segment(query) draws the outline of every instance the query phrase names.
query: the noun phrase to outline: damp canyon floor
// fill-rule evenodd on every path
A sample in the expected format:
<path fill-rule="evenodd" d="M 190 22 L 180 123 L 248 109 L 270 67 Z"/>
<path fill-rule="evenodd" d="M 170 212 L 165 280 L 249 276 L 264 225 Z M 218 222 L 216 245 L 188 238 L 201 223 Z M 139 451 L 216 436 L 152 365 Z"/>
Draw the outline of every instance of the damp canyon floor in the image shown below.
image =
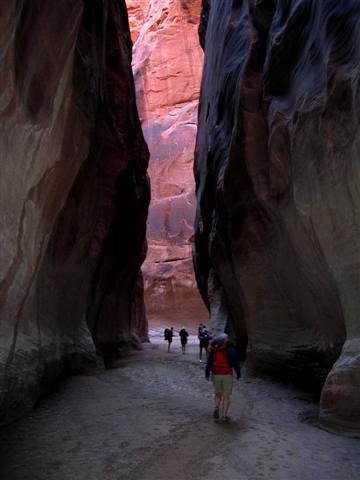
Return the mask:
<path fill-rule="evenodd" d="M 230 414 L 233 420 L 228 424 L 214 422 L 212 418 L 212 387 L 204 378 L 204 364 L 198 361 L 198 348 L 195 342 L 189 345 L 186 355 L 181 354 L 178 337 L 174 339 L 171 353 L 167 353 L 165 344 L 160 337 L 154 337 L 152 343 L 122 361 L 117 369 L 99 370 L 91 375 L 71 377 L 63 381 L 53 393 L 41 401 L 33 412 L 0 432 L 0 480 L 7 480 L 220 480 L 360 480 L 360 441 L 331 434 L 303 420 L 317 407 L 311 395 L 287 386 L 264 379 L 245 375 L 234 387 Z"/>

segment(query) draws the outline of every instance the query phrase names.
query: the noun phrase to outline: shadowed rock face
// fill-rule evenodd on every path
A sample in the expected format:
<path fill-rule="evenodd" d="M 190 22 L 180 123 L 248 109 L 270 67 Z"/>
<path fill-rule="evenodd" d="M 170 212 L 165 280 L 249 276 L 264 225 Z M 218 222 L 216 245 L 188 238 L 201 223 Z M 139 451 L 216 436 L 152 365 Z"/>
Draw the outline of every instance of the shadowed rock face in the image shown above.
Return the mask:
<path fill-rule="evenodd" d="M 195 166 L 197 206 L 194 261 L 199 288 L 211 311 L 212 327 L 220 330 L 226 327 L 244 346 L 248 340 L 248 363 L 253 367 L 290 376 L 300 375 L 323 385 L 319 418 L 329 426 L 355 435 L 360 433 L 360 311 L 359 237 L 360 183 L 359 169 L 360 151 L 359 118 L 360 110 L 360 3 L 354 0 L 240 1 L 204 1 L 200 33 L 205 52 L 205 64 L 201 95 Z"/>
<path fill-rule="evenodd" d="M 124 1 L 36 1 L 7 2 L 2 9 L 0 29 L 3 47 L 0 68 L 1 165 L 0 190 L 0 423 L 10 421 L 31 407 L 38 397 L 47 390 L 65 369 L 78 370 L 96 362 L 96 347 L 110 363 L 126 348 L 138 345 L 147 335 L 140 267 L 145 255 L 145 229 L 149 192 L 146 172 L 148 155 L 137 114 L 131 66 L 131 43 Z"/>
<path fill-rule="evenodd" d="M 193 162 L 197 122 L 197 113 L 203 58 L 203 53 L 199 44 L 197 32 L 200 14 L 200 0 L 128 0 L 129 16 L 134 45 L 133 65 L 139 110 L 145 137 L 150 151 L 149 173 L 151 180 L 152 201 L 149 212 L 147 236 L 149 248 L 148 255 L 143 267 L 147 313 L 150 319 L 166 318 L 167 323 L 176 320 L 180 322 L 190 319 L 194 322 L 207 321 L 208 316 L 197 290 L 191 260 L 194 231 L 195 203 L 193 171 Z"/>

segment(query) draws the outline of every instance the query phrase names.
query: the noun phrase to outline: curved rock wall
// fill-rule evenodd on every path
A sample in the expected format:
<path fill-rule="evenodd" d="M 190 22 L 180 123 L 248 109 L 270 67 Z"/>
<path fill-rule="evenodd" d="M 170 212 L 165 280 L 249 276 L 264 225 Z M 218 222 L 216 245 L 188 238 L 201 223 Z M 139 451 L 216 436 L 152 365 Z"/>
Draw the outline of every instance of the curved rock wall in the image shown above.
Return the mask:
<path fill-rule="evenodd" d="M 136 41 L 134 45 L 133 66 L 139 111 L 145 136 L 150 152 L 149 174 L 151 179 L 152 201 L 150 205 L 147 236 L 148 240 L 148 255 L 143 267 L 147 313 L 150 319 L 155 320 L 161 318 L 167 322 L 181 323 L 207 321 L 208 315 L 199 296 L 196 286 L 191 257 L 194 229 L 195 203 L 193 171 L 193 162 L 197 122 L 197 113 L 203 58 L 203 54 L 199 45 L 197 32 L 200 13 L 200 0 L 127 0 L 132 36 Z"/>
<path fill-rule="evenodd" d="M 332 1 L 318 0 L 266 1 L 206 0 L 203 5 L 200 35 L 205 51 L 205 63 L 201 94 L 195 166 L 197 202 L 195 252 L 194 259 L 199 289 L 210 308 L 212 327 L 220 330 L 227 327 L 243 346 L 248 342 L 248 363 L 253 367 L 292 376 L 297 375 L 323 383 L 319 418 L 330 427 L 354 434 L 360 434 L 360 260 L 359 242 L 360 178 L 359 174 L 360 144 L 359 126 L 360 106 L 360 6 L 357 0 Z"/>
<path fill-rule="evenodd" d="M 57 1 L 36 0 L 9 2 L 1 8 L 0 27 L 3 48 L 0 62 L 0 114 L 2 126 L 0 136 L 1 165 L 0 192 L 0 424 L 12 420 L 31 407 L 39 396 L 49 389 L 64 370 L 80 370 L 96 363 L 96 348 L 102 353 L 106 362 L 110 362 L 131 345 L 136 347 L 147 335 L 140 267 L 145 255 L 145 230 L 149 191 L 147 175 L 148 151 L 143 138 L 137 113 L 131 66 L 131 44 L 125 2 L 121 0 Z"/>

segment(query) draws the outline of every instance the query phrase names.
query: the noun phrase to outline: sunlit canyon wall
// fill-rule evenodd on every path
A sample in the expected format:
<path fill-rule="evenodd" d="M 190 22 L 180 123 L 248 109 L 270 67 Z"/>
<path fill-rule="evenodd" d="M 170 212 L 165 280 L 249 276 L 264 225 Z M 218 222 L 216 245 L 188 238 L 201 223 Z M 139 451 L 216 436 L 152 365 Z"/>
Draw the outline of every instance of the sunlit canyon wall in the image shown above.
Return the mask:
<path fill-rule="evenodd" d="M 197 122 L 197 113 L 203 55 L 198 39 L 198 29 L 200 14 L 200 0 L 127 0 L 132 36 L 134 42 L 133 63 L 138 106 L 144 134 L 150 150 L 149 172 L 151 179 L 152 200 L 149 212 L 148 229 L 148 256 L 143 267 L 147 315 L 152 322 L 166 322 L 178 324 L 196 325 L 199 321 L 207 321 L 208 314 L 197 290 L 193 270 L 191 254 L 193 244 L 195 205 L 193 163 Z"/>
<path fill-rule="evenodd" d="M 58 1 L 34 0 L 2 3 L 0 20 L 1 41 L 0 78 L 0 154 L 1 158 L 0 195 L 0 423 L 8 422 L 31 408 L 36 400 L 51 387 L 60 375 L 67 371 L 82 371 L 103 358 L 108 365 L 130 347 L 136 347 L 148 336 L 144 313 L 142 280 L 140 267 L 145 255 L 145 232 L 149 193 L 147 173 L 148 154 L 137 113 L 131 63 L 131 43 L 125 2 L 121 0 Z"/>
<path fill-rule="evenodd" d="M 244 344 L 248 341 L 247 366 L 294 378 L 300 376 L 307 381 L 316 381 L 321 386 L 320 419 L 324 425 L 351 434 L 360 434 L 360 141 L 359 128 L 360 104 L 360 1 L 304 0 L 276 1 L 204 0 L 200 30 L 201 41 L 205 52 L 205 63 L 201 94 L 195 166 L 197 204 L 195 265 L 199 287 L 211 310 L 211 325 L 218 330 L 226 328 Z"/>

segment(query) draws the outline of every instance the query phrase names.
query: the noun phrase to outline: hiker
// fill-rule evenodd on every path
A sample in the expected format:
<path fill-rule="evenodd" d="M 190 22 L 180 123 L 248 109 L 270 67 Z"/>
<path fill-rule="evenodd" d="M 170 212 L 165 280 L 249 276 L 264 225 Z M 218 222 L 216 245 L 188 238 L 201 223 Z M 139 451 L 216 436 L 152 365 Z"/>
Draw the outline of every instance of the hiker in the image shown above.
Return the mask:
<path fill-rule="evenodd" d="M 172 342 L 173 334 L 173 327 L 169 328 L 165 328 L 164 333 L 164 340 L 168 341 L 168 354 L 170 351 L 170 347 Z"/>
<path fill-rule="evenodd" d="M 182 327 L 182 328 L 179 333 L 181 343 L 182 353 L 183 354 L 185 354 L 186 346 L 187 342 L 187 338 L 189 335 L 185 328 L 186 327 Z"/>
<path fill-rule="evenodd" d="M 200 324 L 199 327 L 198 331 L 199 347 L 199 361 L 202 362 L 202 352 L 204 348 L 208 359 L 208 348 L 211 337 L 204 324 Z"/>
<path fill-rule="evenodd" d="M 213 415 L 215 420 L 220 419 L 220 407 L 222 403 L 222 420 L 229 421 L 228 411 L 229 409 L 233 383 L 233 370 L 235 370 L 237 381 L 241 376 L 241 371 L 235 348 L 230 345 L 227 334 L 223 333 L 214 337 L 210 346 L 210 352 L 205 371 L 205 376 L 208 381 L 210 378 L 210 372 L 212 372 L 212 380 L 214 388 L 214 410 Z"/>

